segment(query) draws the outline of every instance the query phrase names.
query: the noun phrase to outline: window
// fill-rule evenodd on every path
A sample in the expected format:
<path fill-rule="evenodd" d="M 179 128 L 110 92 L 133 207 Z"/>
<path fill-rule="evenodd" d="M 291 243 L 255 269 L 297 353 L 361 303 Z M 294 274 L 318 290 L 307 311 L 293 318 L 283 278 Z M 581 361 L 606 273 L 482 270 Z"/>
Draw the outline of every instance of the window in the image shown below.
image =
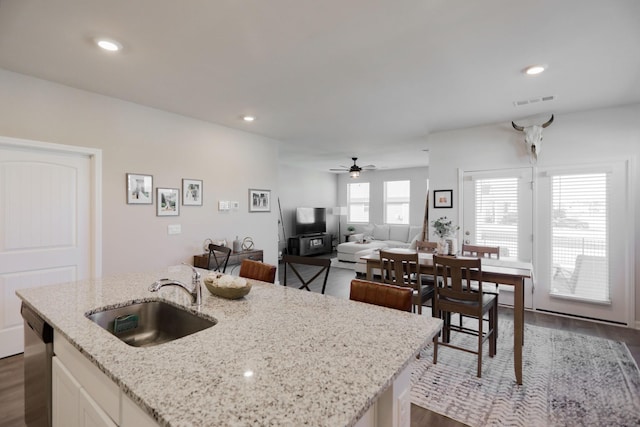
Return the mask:
<path fill-rule="evenodd" d="M 353 223 L 369 223 L 369 201 L 370 197 L 369 192 L 369 182 L 362 182 L 360 183 L 352 183 L 348 184 L 347 194 L 348 214 L 348 222 Z"/>
<path fill-rule="evenodd" d="M 384 204 L 385 208 L 384 213 L 385 224 L 409 224 L 410 189 L 410 180 L 404 181 L 389 181 L 384 183 Z"/>
<path fill-rule="evenodd" d="M 518 229 L 519 217 L 518 194 L 518 178 L 508 177 L 509 178 L 479 179 L 475 181 L 475 191 L 476 213 L 475 221 L 476 239 L 476 244 L 487 246 L 499 246 L 502 252 L 512 257 L 518 257 Z"/>
<path fill-rule="evenodd" d="M 553 266 L 550 291 L 551 295 L 597 302 L 610 302 L 608 263 L 607 219 L 608 179 L 607 173 L 595 173 L 593 174 L 558 175 L 551 177 L 552 222 L 551 233 L 551 265 Z"/>
<path fill-rule="evenodd" d="M 474 244 L 484 246 L 500 246 L 500 257 L 514 258 L 524 261 L 532 261 L 533 244 L 532 229 L 533 177 L 531 167 L 512 169 L 464 172 L 463 180 L 463 243 Z"/>

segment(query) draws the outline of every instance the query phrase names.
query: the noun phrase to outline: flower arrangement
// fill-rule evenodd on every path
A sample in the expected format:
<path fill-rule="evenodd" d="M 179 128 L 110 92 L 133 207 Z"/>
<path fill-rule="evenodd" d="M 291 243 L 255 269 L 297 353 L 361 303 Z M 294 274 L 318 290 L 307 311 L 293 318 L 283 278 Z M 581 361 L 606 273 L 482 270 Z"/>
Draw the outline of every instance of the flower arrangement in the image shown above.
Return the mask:
<path fill-rule="evenodd" d="M 353 225 L 349 225 L 347 228 L 347 230 L 351 233 L 353 233 L 355 231 L 355 227 Z"/>
<path fill-rule="evenodd" d="M 453 236 L 459 228 L 459 226 L 454 226 L 451 220 L 447 219 L 447 217 L 441 217 L 431 222 L 432 227 L 434 228 L 434 232 L 439 238 L 443 239 L 449 236 Z"/>

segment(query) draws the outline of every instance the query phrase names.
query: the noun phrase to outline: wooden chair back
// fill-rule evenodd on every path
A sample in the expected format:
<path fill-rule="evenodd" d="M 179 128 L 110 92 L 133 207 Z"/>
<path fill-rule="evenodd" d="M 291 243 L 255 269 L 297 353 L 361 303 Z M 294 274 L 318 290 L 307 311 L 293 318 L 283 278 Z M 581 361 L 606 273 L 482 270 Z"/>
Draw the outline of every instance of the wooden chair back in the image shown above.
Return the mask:
<path fill-rule="evenodd" d="M 356 279 L 351 280 L 350 295 L 350 300 L 358 301 L 385 307 L 411 312 L 412 308 L 413 292 L 410 288 Z"/>
<path fill-rule="evenodd" d="M 422 252 L 431 253 L 435 253 L 435 252 L 437 248 L 437 242 L 436 242 L 417 240 L 416 243 L 416 247 L 417 251 Z"/>
<path fill-rule="evenodd" d="M 258 261 L 247 259 L 243 259 L 241 265 L 239 275 L 241 277 L 272 283 L 275 283 L 275 279 L 277 270 L 276 266 L 275 266 Z"/>
<path fill-rule="evenodd" d="M 310 287 L 308 286 L 324 273 L 322 288 L 321 293 L 324 294 L 329 273 L 330 272 L 331 260 L 326 258 L 316 258 L 291 255 L 283 255 L 284 269 L 284 286 L 287 286 L 288 282 L 287 272 L 289 268 L 292 271 L 301 283 L 299 289 L 305 289 L 311 291 Z M 304 266 L 310 266 L 307 268 L 301 268 Z"/>
<path fill-rule="evenodd" d="M 481 260 L 478 258 L 459 258 L 434 255 L 433 259 L 435 276 L 437 276 L 437 285 L 435 291 L 435 307 L 436 311 L 440 310 L 457 312 L 476 316 L 481 304 L 483 296 L 482 291 L 482 277 Z M 476 276 L 471 280 L 472 273 Z"/>
<path fill-rule="evenodd" d="M 213 271 L 219 271 L 225 274 L 226 269 L 232 249 L 227 247 L 213 244 L 209 244 L 209 253 L 207 266 L 211 271 L 211 262 L 213 258 L 214 264 Z"/>
<path fill-rule="evenodd" d="M 500 246 L 481 246 L 477 245 L 463 244 L 462 246 L 461 255 L 468 256 L 473 256 L 481 258 L 493 258 L 500 259 Z"/>
<path fill-rule="evenodd" d="M 405 286 L 415 288 L 417 267 L 418 263 L 418 253 L 404 253 L 382 250 L 379 251 L 382 282 L 398 286 Z"/>

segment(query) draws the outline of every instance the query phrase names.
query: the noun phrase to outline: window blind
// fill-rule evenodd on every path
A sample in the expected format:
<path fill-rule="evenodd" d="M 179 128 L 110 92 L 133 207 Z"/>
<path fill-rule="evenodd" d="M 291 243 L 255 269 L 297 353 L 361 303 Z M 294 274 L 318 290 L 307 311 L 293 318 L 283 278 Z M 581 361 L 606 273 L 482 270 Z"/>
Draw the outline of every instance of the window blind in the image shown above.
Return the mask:
<path fill-rule="evenodd" d="M 610 186 L 609 173 L 593 173 L 591 174 L 565 174 L 552 176 L 552 210 L 551 214 L 552 222 L 550 229 L 552 245 L 551 251 L 552 273 L 550 293 L 554 296 L 606 303 L 610 303 L 610 287 L 608 269 L 609 262 L 608 249 L 608 217 Z"/>
<path fill-rule="evenodd" d="M 495 246 L 501 246 L 501 256 L 518 257 L 518 229 L 519 217 L 518 194 L 518 178 L 514 177 L 507 178 L 475 179 L 475 219 L 476 241 L 478 245 Z"/>

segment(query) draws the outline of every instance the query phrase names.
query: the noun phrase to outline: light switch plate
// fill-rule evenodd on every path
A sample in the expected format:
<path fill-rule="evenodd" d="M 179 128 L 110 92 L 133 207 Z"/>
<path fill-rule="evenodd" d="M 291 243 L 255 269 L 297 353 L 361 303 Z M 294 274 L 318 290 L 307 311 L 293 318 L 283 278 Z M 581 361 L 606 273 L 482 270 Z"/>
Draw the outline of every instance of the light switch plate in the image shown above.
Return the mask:
<path fill-rule="evenodd" d="M 219 205 L 218 207 L 219 211 L 228 211 L 230 208 L 230 202 L 221 200 L 220 202 L 219 200 Z"/>
<path fill-rule="evenodd" d="M 168 225 L 168 234 L 171 235 L 180 234 L 181 232 L 181 225 L 179 224 L 171 224 L 173 225 Z"/>

